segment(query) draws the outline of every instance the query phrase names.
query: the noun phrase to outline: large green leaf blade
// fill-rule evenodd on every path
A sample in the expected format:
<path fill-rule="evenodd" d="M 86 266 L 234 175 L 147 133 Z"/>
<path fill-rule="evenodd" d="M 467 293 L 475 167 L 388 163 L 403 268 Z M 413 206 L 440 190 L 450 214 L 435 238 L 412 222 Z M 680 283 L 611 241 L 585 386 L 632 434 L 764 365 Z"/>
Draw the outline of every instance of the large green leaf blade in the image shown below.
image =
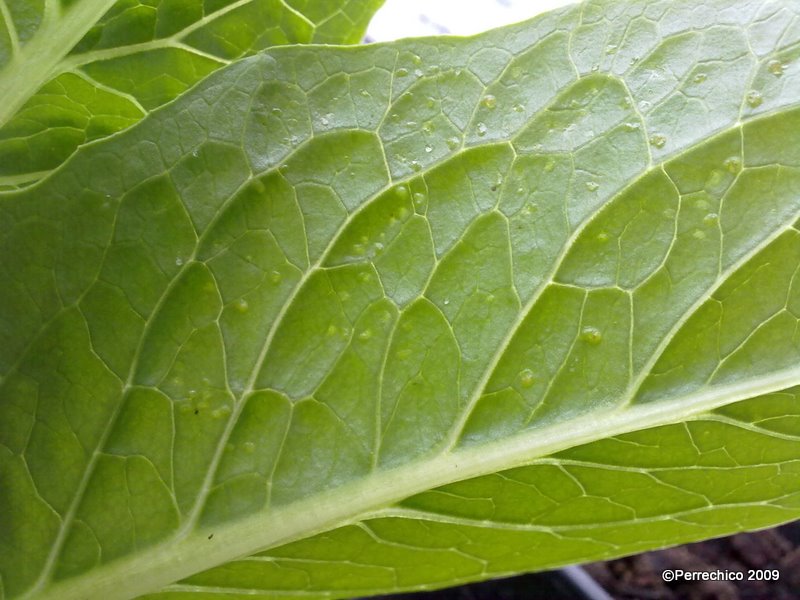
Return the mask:
<path fill-rule="evenodd" d="M 797 74 L 791 68 L 798 36 L 773 24 L 798 17 L 791 2 L 714 4 L 701 10 L 680 2 L 639 2 L 611 7 L 593 2 L 471 39 L 418 40 L 364 48 L 283 48 L 236 63 L 119 138 L 85 149 L 40 185 L 2 197 L 2 422 L 4 513 L 0 572 L 9 597 L 31 590 L 58 597 L 143 594 L 202 571 L 164 594 L 267 589 L 267 593 L 365 593 L 397 587 L 419 587 L 612 555 L 773 523 L 795 517 L 797 342 L 800 174 Z M 422 565 L 401 552 L 382 565 L 388 544 L 435 548 Z M 352 577 L 331 561 L 330 544 L 353 557 Z M 495 511 L 447 498 L 491 497 Z M 531 544 L 552 550 L 547 556 L 521 552 Z M 228 563 L 263 550 L 262 558 Z"/>
<path fill-rule="evenodd" d="M 20 0 L 7 0 L 0 14 L 6 41 L 0 36 L 0 86 L 7 94 L 0 112 L 0 187 L 31 184 L 62 164 L 80 145 L 111 135 L 132 125 L 154 109 L 174 99 L 210 73 L 233 61 L 272 46 L 301 43 L 349 44 L 358 42 L 382 0 L 328 0 L 321 2 L 266 0 L 227 0 L 205 3 L 192 0 L 103 0 L 85 0 L 69 3 Z"/>

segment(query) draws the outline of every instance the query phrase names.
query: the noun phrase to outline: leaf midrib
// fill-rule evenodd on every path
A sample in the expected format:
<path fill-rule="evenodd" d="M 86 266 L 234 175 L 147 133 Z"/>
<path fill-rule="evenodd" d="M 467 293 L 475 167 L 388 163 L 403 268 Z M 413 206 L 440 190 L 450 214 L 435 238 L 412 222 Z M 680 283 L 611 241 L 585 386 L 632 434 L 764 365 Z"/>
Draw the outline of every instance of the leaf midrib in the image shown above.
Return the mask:
<path fill-rule="evenodd" d="M 351 483 L 221 527 L 206 527 L 179 541 L 160 544 L 139 555 L 96 568 L 82 576 L 56 584 L 45 591 L 43 598 L 75 600 L 87 597 L 128 598 L 152 592 L 195 573 L 265 550 L 349 524 L 412 495 L 459 481 L 532 464 L 539 458 L 577 446 L 635 431 L 683 422 L 730 404 L 765 394 L 777 392 L 800 384 L 800 366 L 744 382 L 711 388 L 667 401 L 591 413 L 566 422 L 537 429 L 499 441 L 427 457 L 401 467 L 377 473 Z"/>
<path fill-rule="evenodd" d="M 33 39 L 19 49 L 12 59 L 0 73 L 0 87 L 4 92 L 3 101 L 0 105 L 0 127 L 6 124 L 35 92 L 49 80 L 54 69 L 105 13 L 112 7 L 116 0 L 83 0 L 64 12 L 56 10 L 57 4 L 47 3 L 42 24 Z"/>

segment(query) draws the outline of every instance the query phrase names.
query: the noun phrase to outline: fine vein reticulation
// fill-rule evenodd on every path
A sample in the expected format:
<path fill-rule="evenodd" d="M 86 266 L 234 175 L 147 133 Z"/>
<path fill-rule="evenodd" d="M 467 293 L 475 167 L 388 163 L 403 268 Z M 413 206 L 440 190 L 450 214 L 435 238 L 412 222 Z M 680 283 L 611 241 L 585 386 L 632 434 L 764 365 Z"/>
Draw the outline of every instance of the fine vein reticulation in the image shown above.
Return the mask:
<path fill-rule="evenodd" d="M 80 145 L 109 136 L 133 125 L 152 110 L 172 100 L 216 69 L 266 48 L 285 44 L 316 43 L 346 44 L 359 42 L 372 15 L 383 1 L 325 0 L 310 3 L 305 0 L 224 0 L 201 2 L 193 0 L 54 0 L 50 1 L 6 0 L 0 3 L 0 86 L 5 91 L 0 113 L 0 189 L 23 187 L 37 181 L 64 162 Z"/>
<path fill-rule="evenodd" d="M 472 38 L 433 38 L 359 47 L 287 46 L 230 64 L 124 133 L 84 148 L 36 185 L 0 196 L 2 239 L 0 358 L 0 460 L 4 484 L 0 576 L 6 596 L 199 598 L 223 595 L 338 597 L 429 587 L 610 556 L 781 522 L 799 516 L 800 346 L 800 95 L 800 10 L 792 1 L 718 1 L 701 6 L 680 1 L 590 2 Z"/>

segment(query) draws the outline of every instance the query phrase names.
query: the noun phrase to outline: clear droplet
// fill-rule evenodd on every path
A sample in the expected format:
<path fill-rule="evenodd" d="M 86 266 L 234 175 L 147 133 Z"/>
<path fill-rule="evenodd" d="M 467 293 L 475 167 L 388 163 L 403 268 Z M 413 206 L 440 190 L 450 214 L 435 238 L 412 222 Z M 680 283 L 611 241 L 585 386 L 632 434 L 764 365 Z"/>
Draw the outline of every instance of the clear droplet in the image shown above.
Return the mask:
<path fill-rule="evenodd" d="M 413 64 L 418 65 L 420 65 L 422 62 L 421 56 L 414 54 L 412 57 L 412 60 Z"/>
<path fill-rule="evenodd" d="M 246 299 L 242 298 L 240 298 L 235 304 L 235 308 L 238 312 L 243 313 L 247 312 L 249 308 L 249 305 Z"/>
<path fill-rule="evenodd" d="M 409 191 L 407 187 L 403 185 L 401 185 L 396 188 L 395 192 L 398 197 L 402 200 L 408 199 L 409 195 Z"/>
<path fill-rule="evenodd" d="M 594 327 L 588 326 L 582 329 L 581 334 L 581 339 L 585 342 L 592 345 L 597 345 L 601 343 L 602 339 L 602 334 L 599 329 Z"/>
<path fill-rule="evenodd" d="M 551 172 L 554 170 L 555 166 L 555 162 L 553 159 L 549 159 L 544 166 L 544 171 L 547 172 Z"/>
<path fill-rule="evenodd" d="M 488 130 L 487 126 L 483 123 L 481 122 L 477 124 L 477 132 L 480 137 L 481 137 L 485 136 Z"/>
<path fill-rule="evenodd" d="M 422 165 L 417 161 L 411 161 L 410 163 L 410 167 L 414 172 L 418 172 L 422 169 Z"/>
<path fill-rule="evenodd" d="M 243 449 L 245 453 L 249 454 L 253 454 L 255 450 L 255 444 L 252 442 L 245 442 L 243 445 Z"/>
<path fill-rule="evenodd" d="M 409 74 L 408 69 L 402 67 L 397 69 L 396 74 L 399 77 L 405 77 Z"/>
<path fill-rule="evenodd" d="M 769 72 L 773 75 L 777 77 L 781 77 L 784 72 L 784 67 L 783 63 L 779 60 L 770 60 L 767 66 Z"/>
<path fill-rule="evenodd" d="M 373 334 L 371 329 L 367 328 L 369 329 L 365 329 L 358 334 L 358 339 L 363 342 L 367 341 L 371 338 Z"/>
<path fill-rule="evenodd" d="M 607 44 L 605 51 L 607 55 L 612 55 L 616 53 L 618 49 L 618 46 L 614 44 L 609 44 L 608 46 Z"/>
<path fill-rule="evenodd" d="M 361 271 L 363 272 L 359 273 L 358 277 L 360 281 L 365 283 L 370 281 L 371 279 L 371 274 L 367 271 Z M 381 243 L 381 249 L 383 245 Z"/>
<path fill-rule="evenodd" d="M 421 193 L 422 192 L 418 192 L 413 194 L 414 204 L 419 207 L 423 206 L 425 204 L 426 198 L 425 194 Z"/>
<path fill-rule="evenodd" d="M 709 213 L 704 217 L 703 221 L 706 226 L 715 226 L 719 221 L 719 215 L 716 213 Z"/>
<path fill-rule="evenodd" d="M 635 122 L 626 122 L 623 126 L 624 129 L 629 132 L 633 132 L 639 130 L 640 128 L 640 124 Z"/>
<path fill-rule="evenodd" d="M 705 187 L 712 190 L 718 187 L 725 179 L 724 172 L 718 169 L 714 169 L 710 174 L 706 182 Z"/>
<path fill-rule="evenodd" d="M 513 104 L 512 110 L 515 112 L 522 113 L 524 110 L 524 106 L 521 104 L 515 104 L 514 106 Z"/>
<path fill-rule="evenodd" d="M 329 119 L 326 117 L 322 117 L 320 120 L 321 124 L 324 126 L 328 126 L 329 124 Z"/>
<path fill-rule="evenodd" d="M 426 103 L 428 108 L 434 108 L 436 105 L 436 99 L 433 97 L 428 97 Z"/>
<path fill-rule="evenodd" d="M 532 370 L 526 368 L 519 373 L 519 379 L 520 385 L 524 388 L 529 388 L 533 386 L 535 382 L 534 374 Z"/>
<path fill-rule="evenodd" d="M 451 150 L 454 150 L 459 147 L 460 143 L 460 142 L 459 138 L 455 137 L 449 137 L 446 142 L 448 146 Z"/>
<path fill-rule="evenodd" d="M 424 149 L 426 153 L 430 153 L 433 151 L 433 147 L 430 145 L 426 145 Z"/>
<path fill-rule="evenodd" d="M 326 332 L 327 336 L 331 337 L 335 335 L 338 331 L 338 329 L 334 324 L 330 324 L 327 329 Z"/>
<path fill-rule="evenodd" d="M 650 144 L 657 148 L 662 148 L 665 146 L 667 139 L 664 135 L 660 134 L 653 134 L 650 139 Z"/>
<path fill-rule="evenodd" d="M 272 283 L 277 284 L 281 282 L 282 278 L 282 274 L 278 271 L 277 270 L 273 270 L 270 275 L 270 279 Z"/>
<path fill-rule="evenodd" d="M 495 96 L 490 94 L 485 96 L 482 100 L 482 104 L 488 109 L 492 109 L 496 108 L 497 104 L 497 100 Z"/>
<path fill-rule="evenodd" d="M 443 304 L 445 305 L 449 305 L 450 301 L 449 299 L 444 299 Z"/>
<path fill-rule="evenodd" d="M 593 192 L 597 191 L 600 187 L 598 183 L 593 181 L 585 182 L 585 186 L 588 191 Z"/>
<path fill-rule="evenodd" d="M 365 89 L 361 89 L 360 91 L 360 95 L 364 97 L 367 97 L 371 96 L 371 95 L 368 90 Z"/>
<path fill-rule="evenodd" d="M 706 234 L 702 230 L 696 229 L 693 233 L 693 237 L 699 240 L 705 239 L 706 238 Z"/>
<path fill-rule="evenodd" d="M 737 156 L 732 156 L 725 160 L 723 164 L 726 170 L 734 174 L 741 172 L 742 166 L 741 159 Z"/>
<path fill-rule="evenodd" d="M 707 78 L 707 74 L 703 72 L 699 72 L 693 77 L 693 81 L 698 84 L 704 82 Z"/>
<path fill-rule="evenodd" d="M 746 101 L 749 106 L 753 108 L 757 108 L 759 106 L 763 103 L 763 97 L 761 93 L 755 90 L 751 90 L 746 97 Z"/>
<path fill-rule="evenodd" d="M 607 232 L 601 232 L 597 234 L 596 238 L 598 242 L 602 243 L 606 243 L 609 241 L 610 237 Z"/>
<path fill-rule="evenodd" d="M 434 132 L 435 130 L 435 125 L 430 121 L 423 123 L 422 128 L 423 132 L 430 134 Z"/>
<path fill-rule="evenodd" d="M 227 417 L 231 411 L 230 407 L 226 406 L 223 406 L 214 410 L 213 410 L 211 414 L 212 418 L 217 419 L 221 419 Z"/>

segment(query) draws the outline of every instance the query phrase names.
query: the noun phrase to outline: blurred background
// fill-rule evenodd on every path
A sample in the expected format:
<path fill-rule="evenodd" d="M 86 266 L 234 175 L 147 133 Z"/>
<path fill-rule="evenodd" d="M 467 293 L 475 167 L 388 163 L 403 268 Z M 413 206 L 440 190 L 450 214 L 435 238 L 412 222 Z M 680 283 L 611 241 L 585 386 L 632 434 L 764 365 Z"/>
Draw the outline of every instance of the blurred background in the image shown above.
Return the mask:
<path fill-rule="evenodd" d="M 504 25 L 521 21 L 551 9 L 572 4 L 576 0 L 467 0 L 386 0 L 385 4 L 378 12 L 369 26 L 366 37 L 368 41 L 388 41 L 406 37 L 413 37 L 442 34 L 469 35 Z"/>

